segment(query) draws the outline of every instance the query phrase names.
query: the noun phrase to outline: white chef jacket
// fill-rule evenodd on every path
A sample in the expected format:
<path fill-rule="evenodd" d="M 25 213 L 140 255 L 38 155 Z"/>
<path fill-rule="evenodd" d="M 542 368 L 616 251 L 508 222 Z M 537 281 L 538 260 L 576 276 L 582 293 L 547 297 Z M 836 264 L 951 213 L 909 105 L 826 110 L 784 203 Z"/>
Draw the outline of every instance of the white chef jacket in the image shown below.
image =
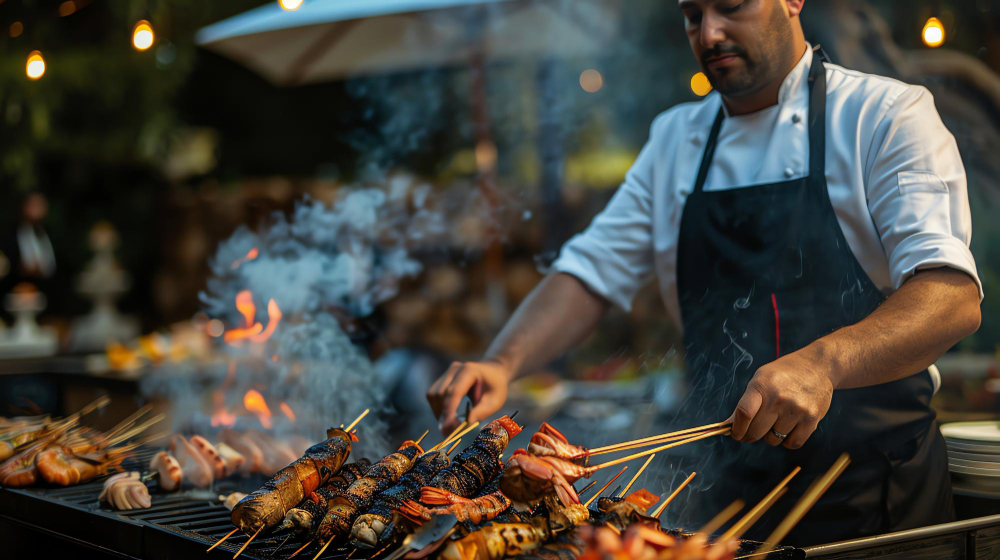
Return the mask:
<path fill-rule="evenodd" d="M 826 63 L 827 93 L 826 126 L 826 179 L 831 203 L 851 250 L 874 283 L 889 295 L 918 269 L 948 266 L 968 273 L 982 288 L 970 249 L 971 221 L 964 167 L 953 135 L 944 127 L 928 89 Z M 670 317 L 681 326 L 676 273 L 679 230 L 686 197 L 692 192 L 705 144 L 722 101 L 715 91 L 702 100 L 673 107 L 654 119 L 649 139 L 610 202 L 583 233 L 566 242 L 552 268 L 573 275 L 606 300 L 628 311 L 638 290 L 655 275 Z M 718 143 L 703 189 L 713 191 L 776 183 L 808 175 L 808 73 L 814 58 L 811 46 L 780 86 L 778 104 L 754 113 L 724 118 Z"/>

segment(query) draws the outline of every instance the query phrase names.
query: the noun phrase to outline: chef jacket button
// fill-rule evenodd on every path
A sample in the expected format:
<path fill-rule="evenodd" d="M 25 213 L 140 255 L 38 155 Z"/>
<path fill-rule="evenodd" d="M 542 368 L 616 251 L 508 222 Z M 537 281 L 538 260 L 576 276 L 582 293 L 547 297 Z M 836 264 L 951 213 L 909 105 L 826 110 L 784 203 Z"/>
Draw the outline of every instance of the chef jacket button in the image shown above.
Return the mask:
<path fill-rule="evenodd" d="M 801 120 L 801 118 L 799 114 L 798 113 L 794 113 L 791 118 L 791 119 L 794 124 L 798 124 Z"/>
<path fill-rule="evenodd" d="M 794 174 L 794 170 L 791 168 L 785 168 L 784 173 L 787 178 L 791 178 Z"/>
<path fill-rule="evenodd" d="M 693 144 L 695 145 L 699 145 L 701 144 L 701 140 L 700 136 L 696 133 L 692 133 L 689 137 L 689 141 Z"/>

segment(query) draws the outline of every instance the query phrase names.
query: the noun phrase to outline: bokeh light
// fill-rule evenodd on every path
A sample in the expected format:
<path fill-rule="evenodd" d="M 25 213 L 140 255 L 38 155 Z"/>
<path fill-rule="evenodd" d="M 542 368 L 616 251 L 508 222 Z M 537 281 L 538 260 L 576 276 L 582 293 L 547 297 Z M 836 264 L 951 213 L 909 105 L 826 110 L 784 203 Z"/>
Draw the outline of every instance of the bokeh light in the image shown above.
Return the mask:
<path fill-rule="evenodd" d="M 303 0 L 279 0 L 279 5 L 285 10 L 291 11 L 299 8 L 303 4 Z"/>
<path fill-rule="evenodd" d="M 690 85 L 693 92 L 699 96 L 704 96 L 711 92 L 713 88 L 704 72 L 697 72 L 691 79 Z"/>
<path fill-rule="evenodd" d="M 929 18 L 922 31 L 922 39 L 925 45 L 934 48 L 943 44 L 946 38 L 944 26 L 943 27 L 942 21 L 935 17 Z"/>
<path fill-rule="evenodd" d="M 141 20 L 134 26 L 132 40 L 134 48 L 141 51 L 149 49 L 154 42 L 154 33 L 151 24 L 145 20 Z"/>
<path fill-rule="evenodd" d="M 603 86 L 603 77 L 599 71 L 595 69 L 587 69 L 580 76 L 580 84 L 583 90 L 589 93 L 595 93 L 601 90 Z"/>
<path fill-rule="evenodd" d="M 30 53 L 26 65 L 26 73 L 29 78 L 33 80 L 40 79 L 44 74 L 46 70 L 46 64 L 39 50 L 35 50 Z"/>
<path fill-rule="evenodd" d="M 15 38 L 19 36 L 23 33 L 23 25 L 20 21 L 16 21 L 9 26 L 9 34 L 11 38 Z"/>

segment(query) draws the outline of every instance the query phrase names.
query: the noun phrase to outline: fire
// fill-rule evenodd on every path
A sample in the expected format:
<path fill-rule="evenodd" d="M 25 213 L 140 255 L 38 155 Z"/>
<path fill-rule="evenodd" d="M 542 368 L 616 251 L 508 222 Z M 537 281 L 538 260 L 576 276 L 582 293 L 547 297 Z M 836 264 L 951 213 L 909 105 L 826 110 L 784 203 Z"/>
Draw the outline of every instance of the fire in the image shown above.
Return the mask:
<path fill-rule="evenodd" d="M 254 389 L 249 389 L 244 396 L 244 405 L 247 410 L 255 414 L 258 418 L 262 426 L 266 429 L 270 429 L 272 426 L 271 418 L 272 414 L 262 394 Z"/>
<path fill-rule="evenodd" d="M 256 307 L 253 301 L 253 296 L 251 290 L 243 290 L 238 293 L 235 299 L 235 304 L 237 309 L 244 318 L 246 327 L 250 327 L 254 325 L 255 321 Z"/>
<path fill-rule="evenodd" d="M 250 249 L 246 256 L 243 257 L 234 261 L 231 267 L 233 270 L 237 269 L 240 265 L 253 260 L 257 258 L 259 254 L 259 250 L 255 247 Z"/>
<path fill-rule="evenodd" d="M 231 345 L 236 346 L 240 345 L 244 339 L 249 339 L 254 342 L 264 342 L 272 336 L 283 316 L 279 307 L 273 298 L 269 300 L 267 308 L 268 314 L 268 323 L 266 328 L 259 322 L 255 322 L 256 312 L 256 307 L 253 301 L 253 296 L 251 290 L 243 290 L 236 295 L 236 308 L 245 319 L 245 327 L 227 330 L 224 335 L 224 340 Z"/>
<path fill-rule="evenodd" d="M 262 342 L 268 340 L 273 334 L 283 316 L 282 313 L 275 300 L 273 298 L 268 301 L 268 326 L 261 332 L 251 337 L 251 340 L 258 342 Z"/>
<path fill-rule="evenodd" d="M 222 426 L 227 427 L 232 427 L 236 422 L 236 416 L 228 412 L 225 407 L 224 397 L 221 391 L 215 391 L 213 394 L 214 405 L 215 411 L 211 417 L 211 426 L 216 427 Z"/>
<path fill-rule="evenodd" d="M 292 408 L 285 402 L 281 402 L 279 406 L 281 410 L 292 422 L 296 422 L 296 417 Z"/>

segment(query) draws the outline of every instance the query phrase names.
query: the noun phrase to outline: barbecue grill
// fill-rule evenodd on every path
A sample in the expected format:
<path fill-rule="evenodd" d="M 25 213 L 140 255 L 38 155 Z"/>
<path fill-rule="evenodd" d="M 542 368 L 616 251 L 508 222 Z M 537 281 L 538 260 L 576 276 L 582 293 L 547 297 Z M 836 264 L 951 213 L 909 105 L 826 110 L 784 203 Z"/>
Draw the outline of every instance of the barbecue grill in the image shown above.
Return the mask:
<path fill-rule="evenodd" d="M 210 497 L 216 494 L 239 490 L 233 481 L 220 481 L 211 494 L 207 491 L 166 494 L 157 491 L 156 480 L 149 483 L 152 505 L 149 509 L 113 512 L 96 500 L 103 486 L 101 481 L 65 488 L 0 489 L 0 537 L 11 557 L 26 557 L 37 555 L 42 546 L 50 555 L 63 554 L 87 557 L 164 559 L 169 558 L 230 558 L 247 540 L 247 535 L 237 534 L 206 555 L 206 549 L 231 530 L 230 511 Z M 887 559 L 938 558 L 983 560 L 1000 558 L 1000 514 L 969 520 L 807 548 L 781 547 L 771 554 L 772 559 L 821 558 L 828 559 L 882 558 Z M 250 559 L 286 558 L 304 543 L 293 537 L 282 545 L 287 533 L 266 537 L 258 536 L 240 557 Z M 143 449 L 123 465 L 131 470 L 141 470 L 159 449 Z M 745 540 L 736 558 L 750 556 L 760 543 Z M 347 551 L 328 549 L 321 559 L 344 559 Z M 310 549 L 299 555 L 309 559 L 316 553 Z"/>

